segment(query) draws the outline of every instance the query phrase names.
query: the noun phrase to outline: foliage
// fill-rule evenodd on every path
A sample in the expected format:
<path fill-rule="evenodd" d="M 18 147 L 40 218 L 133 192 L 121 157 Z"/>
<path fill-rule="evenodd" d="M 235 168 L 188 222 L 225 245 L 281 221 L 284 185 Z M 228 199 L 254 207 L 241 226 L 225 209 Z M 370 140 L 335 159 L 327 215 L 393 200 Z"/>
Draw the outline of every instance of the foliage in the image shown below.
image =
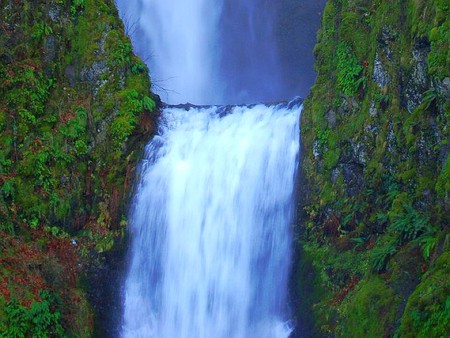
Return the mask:
<path fill-rule="evenodd" d="M 397 297 L 419 304 L 417 291 L 423 274 L 433 269 L 435 262 L 448 252 L 448 205 L 449 200 L 448 117 L 449 100 L 446 94 L 449 65 L 448 50 L 449 4 L 443 0 L 399 1 L 328 0 L 326 6 L 314 53 L 318 75 L 304 106 L 302 117 L 302 145 L 306 150 L 302 162 L 302 209 L 298 235 L 315 269 L 317 289 L 327 290 L 313 300 L 302 294 L 323 333 L 332 336 L 386 336 L 408 332 L 405 336 L 440 336 L 447 300 L 442 297 L 429 297 L 426 311 L 410 308 L 403 313 Z M 381 302 L 375 293 L 365 292 L 364 284 L 373 278 L 384 292 L 389 290 L 396 300 L 379 313 L 371 310 L 371 302 Z M 381 88 L 372 75 L 381 67 L 389 81 Z M 398 324 L 408 317 L 414 322 L 412 312 L 419 324 L 406 326 L 408 330 L 401 331 Z M 328 122 L 330 110 L 336 116 L 337 124 Z M 361 280 L 353 290 L 350 282 L 354 276 Z M 366 302 L 367 306 L 357 315 L 359 301 Z M 361 292 L 367 296 L 367 300 L 356 296 Z M 433 325 L 441 327 L 437 332 L 430 329 Z M 358 263 L 366 268 L 357 269 Z M 375 327 L 377 319 L 380 327 Z"/>
<path fill-rule="evenodd" d="M 437 247 L 439 240 L 440 239 L 433 234 L 429 233 L 426 233 L 419 237 L 418 237 L 416 241 L 422 249 L 423 253 L 423 257 L 426 259 L 429 259 L 433 250 Z"/>
<path fill-rule="evenodd" d="M 53 31 L 51 27 L 42 22 L 39 22 L 34 25 L 33 30 L 32 37 L 38 40 L 39 40 L 45 36 L 47 36 L 53 33 Z"/>
<path fill-rule="evenodd" d="M 34 301 L 29 308 L 13 300 L 8 303 L 4 310 L 5 316 L 0 319 L 0 337 L 28 337 L 30 336 L 42 338 L 49 337 L 65 337 L 63 328 L 61 324 L 61 314 L 53 308 L 56 301 L 54 296 L 48 291 L 40 290 L 41 301 Z"/>
<path fill-rule="evenodd" d="M 130 42 L 128 41 L 120 41 L 113 49 L 110 56 L 113 61 L 112 62 L 113 66 L 115 66 L 122 67 L 131 63 L 132 47 Z"/>
<path fill-rule="evenodd" d="M 74 16 L 80 11 L 84 9 L 85 4 L 86 0 L 73 0 L 71 3 L 70 12 L 72 16 Z"/>
<path fill-rule="evenodd" d="M 364 68 L 358 64 L 358 61 L 349 44 L 341 41 L 337 48 L 337 73 L 338 85 L 342 92 L 346 95 L 352 96 L 356 94 L 358 88 L 361 83 L 365 83 L 365 77 L 360 77 L 361 74 Z"/>
<path fill-rule="evenodd" d="M 79 267 L 95 266 L 98 253 L 110 250 L 125 236 L 120 222 L 135 163 L 144 144 L 152 134 L 157 106 L 150 91 L 151 84 L 145 64 L 132 53 L 131 42 L 124 32 L 114 2 L 99 0 L 53 0 L 45 2 L 20 1 L 11 6 L 4 6 L 0 16 L 0 275 L 0 293 L 5 301 L 0 303 L 0 318 L 4 318 L 3 310 L 8 305 L 11 310 L 7 330 L 14 330 L 14 322 L 23 321 L 26 326 L 24 336 L 30 336 L 31 324 L 36 336 L 59 336 L 59 325 L 63 326 L 68 336 L 89 337 L 92 333 L 92 311 L 86 301 L 86 295 L 80 283 L 82 272 Z M 31 303 L 40 300 L 38 289 L 51 289 L 60 303 L 50 306 L 46 315 L 46 302 Z M 29 323 L 27 310 L 42 314 L 42 322 Z M 39 333 L 49 321 L 55 327 L 55 332 Z M 85 260 L 79 265 L 82 253 Z"/>
<path fill-rule="evenodd" d="M 416 238 L 422 234 L 426 233 L 430 233 L 433 231 L 433 227 L 426 218 L 415 210 L 410 204 L 402 205 L 401 212 L 393 215 L 392 218 L 391 230 L 398 236 L 400 243 L 404 243 L 408 241 Z"/>
<path fill-rule="evenodd" d="M 371 255 L 371 266 L 374 271 L 380 272 L 384 270 L 389 259 L 391 257 L 397 252 L 397 247 L 395 239 L 391 238 L 387 240 L 383 238 L 383 240 L 379 242 L 377 246 L 372 250 Z"/>

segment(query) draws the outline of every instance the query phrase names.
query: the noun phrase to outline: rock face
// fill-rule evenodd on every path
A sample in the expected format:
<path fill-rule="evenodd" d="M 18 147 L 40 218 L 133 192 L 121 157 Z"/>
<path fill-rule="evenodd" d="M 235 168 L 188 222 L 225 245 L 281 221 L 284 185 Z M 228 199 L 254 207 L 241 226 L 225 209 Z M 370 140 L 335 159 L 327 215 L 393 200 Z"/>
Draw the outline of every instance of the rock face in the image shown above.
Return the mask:
<path fill-rule="evenodd" d="M 0 238 L 2 268 L 0 272 L 0 332 L 12 335 L 15 322 L 23 322 L 23 336 L 40 335 L 39 330 L 47 329 L 25 315 L 30 304 L 44 300 L 41 295 L 49 292 L 57 301 L 47 310 L 57 323 L 46 324 L 61 329 L 69 336 L 88 337 L 93 333 L 94 326 L 92 308 L 97 309 L 97 318 L 103 318 L 109 304 L 99 302 L 93 286 L 90 290 L 91 308 L 87 302 L 87 294 L 81 286 L 91 276 L 91 285 L 110 266 L 108 257 L 120 257 L 120 255 L 104 254 L 122 246 L 126 223 L 127 202 L 134 177 L 134 167 L 140 156 L 144 144 L 154 132 L 158 98 L 151 94 L 147 66 L 132 53 L 131 43 L 124 30 L 113 1 L 106 0 L 56 1 L 5 1 L 0 14 Z"/>
<path fill-rule="evenodd" d="M 318 77 L 305 103 L 302 118 L 302 136 L 304 151 L 301 169 L 298 220 L 297 230 L 302 241 L 298 248 L 299 260 L 295 263 L 293 288 L 298 298 L 300 323 L 313 312 L 317 325 L 311 336 L 422 336 L 445 336 L 450 329 L 448 322 L 434 320 L 445 314 L 446 296 L 436 289 L 430 289 L 429 298 L 418 301 L 417 297 L 427 281 L 432 285 L 440 273 L 448 267 L 442 265 L 448 246 L 449 182 L 449 79 L 448 48 L 449 6 L 441 0 L 413 1 L 347 1 L 329 0 L 326 6 L 315 52 Z M 411 326 L 411 313 L 421 314 Z M 443 287 L 448 289 L 450 283 L 446 280 Z"/>

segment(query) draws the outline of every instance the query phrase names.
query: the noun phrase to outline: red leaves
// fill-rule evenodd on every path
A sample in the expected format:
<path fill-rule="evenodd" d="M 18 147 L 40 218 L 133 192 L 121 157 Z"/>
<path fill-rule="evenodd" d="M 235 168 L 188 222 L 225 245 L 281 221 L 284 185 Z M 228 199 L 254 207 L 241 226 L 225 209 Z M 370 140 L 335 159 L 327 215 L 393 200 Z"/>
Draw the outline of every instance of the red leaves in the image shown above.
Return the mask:
<path fill-rule="evenodd" d="M 348 285 L 341 290 L 341 292 L 340 292 L 334 296 L 330 303 L 333 305 L 340 303 L 344 300 L 348 293 L 352 291 L 356 286 L 360 280 L 360 278 L 356 276 L 352 276 L 350 280 Z"/>
<path fill-rule="evenodd" d="M 340 223 L 338 218 L 335 214 L 331 214 L 325 221 L 323 225 L 324 234 L 329 237 L 338 237 L 340 234 Z"/>
<path fill-rule="evenodd" d="M 6 302 L 9 302 L 10 300 L 10 296 L 11 296 L 10 292 L 8 288 L 8 283 L 6 277 L 4 277 L 0 279 L 0 292 L 1 294 L 4 298 Z"/>
<path fill-rule="evenodd" d="M 41 266 L 42 252 L 32 243 L 23 242 L 4 233 L 0 233 L 1 241 L 0 243 L 3 248 L 3 252 L 0 261 L 2 268 L 0 278 L 0 293 L 8 303 L 13 295 L 20 302 L 24 305 L 29 306 L 33 300 L 40 300 L 39 291 L 49 287 L 42 276 L 40 266 Z"/>
<path fill-rule="evenodd" d="M 65 238 L 53 238 L 47 245 L 47 253 L 52 256 L 58 259 L 59 262 L 64 270 L 64 276 L 66 280 L 70 286 L 75 287 L 76 285 L 76 278 L 79 271 L 78 264 L 78 257 L 75 251 L 74 247 L 71 243 L 69 239 Z"/>
<path fill-rule="evenodd" d="M 0 24 L 0 28 L 6 35 L 10 35 L 14 32 L 13 31 L 7 28 L 5 24 L 1 23 Z"/>
<path fill-rule="evenodd" d="M 70 111 L 65 113 L 60 116 L 60 120 L 64 123 L 68 123 L 66 122 L 73 120 L 75 118 L 75 114 L 72 112 Z"/>
<path fill-rule="evenodd" d="M 26 306 L 30 305 L 34 301 L 40 301 L 39 291 L 43 290 L 50 290 L 52 287 L 52 278 L 47 277 L 54 275 L 55 271 L 62 271 L 58 276 L 66 287 L 76 287 L 76 278 L 79 271 L 77 254 L 69 239 L 65 238 L 52 238 L 43 248 L 42 244 L 47 240 L 48 234 L 37 230 L 30 233 L 33 238 L 32 242 L 25 242 L 15 237 L 10 236 L 5 233 L 0 232 L 0 264 L 2 268 L 0 271 L 0 294 L 4 297 L 7 302 L 14 296 L 21 303 Z M 36 243 L 42 243 L 38 246 Z"/>

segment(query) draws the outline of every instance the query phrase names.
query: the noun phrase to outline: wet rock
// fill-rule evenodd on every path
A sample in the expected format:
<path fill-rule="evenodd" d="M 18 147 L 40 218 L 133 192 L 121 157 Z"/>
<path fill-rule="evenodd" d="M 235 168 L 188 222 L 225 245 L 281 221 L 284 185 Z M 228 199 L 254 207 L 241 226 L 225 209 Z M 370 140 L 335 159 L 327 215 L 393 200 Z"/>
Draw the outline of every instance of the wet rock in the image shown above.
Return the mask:
<path fill-rule="evenodd" d="M 430 48 L 427 40 L 421 40 L 416 43 L 415 47 L 412 52 L 412 69 L 410 75 L 404 80 L 406 83 L 403 100 L 403 105 L 410 113 L 422 103 L 424 93 L 427 89 L 428 85 L 427 64 L 427 59 Z"/>
<path fill-rule="evenodd" d="M 372 100 L 370 103 L 369 109 L 369 113 L 370 117 L 374 118 L 378 116 L 378 112 L 376 107 L 375 106 L 375 102 Z"/>
<path fill-rule="evenodd" d="M 353 197 L 360 193 L 362 189 L 364 184 L 363 167 L 355 163 L 347 163 L 342 165 L 343 176 L 346 187 L 346 192 L 349 197 Z"/>
<path fill-rule="evenodd" d="M 389 82 L 390 80 L 387 71 L 385 70 L 379 55 L 378 50 L 375 57 L 373 73 L 372 77 L 374 82 L 381 88 L 385 87 Z"/>
<path fill-rule="evenodd" d="M 414 81 L 417 85 L 426 86 L 427 82 L 427 60 L 428 50 L 422 49 L 415 49 L 412 51 L 413 59 L 415 62 L 415 66 L 413 70 L 413 79 Z"/>
<path fill-rule="evenodd" d="M 83 80 L 88 82 L 93 83 L 97 82 L 102 74 L 106 73 L 108 69 L 106 61 L 95 61 L 89 69 L 85 69 L 81 72 L 81 76 Z"/>
<path fill-rule="evenodd" d="M 338 110 L 337 115 L 351 114 L 360 110 L 360 105 L 356 97 L 352 97 L 344 95 L 341 96 L 342 102 L 342 103 Z"/>
<path fill-rule="evenodd" d="M 61 8 L 60 10 L 59 6 L 53 6 L 49 9 L 48 14 L 49 16 L 52 21 L 56 23 L 59 20 Z"/>
<path fill-rule="evenodd" d="M 442 82 L 442 87 L 444 91 L 445 89 L 445 93 L 446 97 L 449 97 L 450 95 L 450 78 L 448 77 L 446 77 Z"/>
<path fill-rule="evenodd" d="M 379 133 L 380 127 L 378 123 L 370 123 L 364 127 L 364 131 L 367 133 L 373 135 L 371 136 L 375 136 Z M 373 142 L 375 142 L 374 140 Z"/>
<path fill-rule="evenodd" d="M 396 42 L 396 37 L 397 39 L 398 34 L 393 28 L 386 26 L 384 26 L 381 31 L 381 34 L 378 41 L 384 54 L 389 61 L 393 61 L 393 55 L 392 50 L 390 47 L 390 45 Z"/>
<path fill-rule="evenodd" d="M 330 128 L 334 128 L 335 127 L 337 122 L 336 113 L 333 109 L 330 109 L 326 114 L 326 118 L 328 123 L 328 127 Z"/>
<path fill-rule="evenodd" d="M 367 148 L 365 144 L 361 142 L 352 142 L 351 144 L 353 151 L 354 155 L 353 156 L 354 160 L 357 164 L 364 165 L 367 163 L 368 157 L 368 153 Z"/>
<path fill-rule="evenodd" d="M 340 168 L 336 168 L 332 170 L 331 175 L 331 182 L 334 184 L 336 184 L 337 180 L 341 173 L 341 172 Z"/>
<path fill-rule="evenodd" d="M 315 159 L 318 159 L 319 158 L 321 154 L 320 149 L 320 144 L 318 140 L 316 140 L 313 145 L 313 157 L 314 155 Z"/>
<path fill-rule="evenodd" d="M 432 86 L 437 92 L 438 96 L 439 96 L 446 99 L 446 100 L 450 99 L 450 79 L 448 76 L 441 81 L 437 79 L 433 80 L 433 82 Z"/>
<path fill-rule="evenodd" d="M 76 83 L 76 74 L 75 67 L 71 65 L 70 65 L 65 68 L 64 74 L 70 86 L 74 86 Z"/>
<path fill-rule="evenodd" d="M 57 50 L 56 49 L 56 42 L 55 37 L 54 35 L 50 35 L 45 39 L 44 46 L 44 61 L 48 63 L 56 61 Z"/>
<path fill-rule="evenodd" d="M 387 148 L 388 152 L 392 155 L 392 154 L 396 153 L 397 146 L 397 142 L 394 130 L 394 127 L 392 122 L 389 122 L 388 129 L 387 144 Z"/>

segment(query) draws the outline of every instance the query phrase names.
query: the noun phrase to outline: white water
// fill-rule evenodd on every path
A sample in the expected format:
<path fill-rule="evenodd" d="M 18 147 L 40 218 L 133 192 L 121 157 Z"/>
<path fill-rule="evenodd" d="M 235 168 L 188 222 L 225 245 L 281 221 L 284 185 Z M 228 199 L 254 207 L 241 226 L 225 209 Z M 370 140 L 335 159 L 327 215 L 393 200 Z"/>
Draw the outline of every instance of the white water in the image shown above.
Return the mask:
<path fill-rule="evenodd" d="M 118 5 L 122 12 L 122 17 L 130 33 L 144 50 L 138 50 L 139 54 L 146 60 L 152 72 L 152 78 L 161 88 L 159 92 L 163 101 L 172 103 L 189 102 L 199 104 L 220 102 L 222 93 L 219 85 L 217 65 L 218 61 L 217 53 L 219 48 L 217 38 L 218 21 L 221 13 L 222 0 L 158 0 L 119 0 Z"/>
<path fill-rule="evenodd" d="M 291 92 L 282 81 L 274 24 L 276 13 L 274 2 L 265 0 L 117 0 L 121 15 L 132 38 L 137 52 L 147 63 L 151 72 L 152 79 L 157 84 L 154 88 L 164 101 L 173 104 L 189 102 L 196 104 L 212 104 L 262 102 L 282 101 L 286 92 Z"/>
<path fill-rule="evenodd" d="M 216 107 L 185 110 L 168 108 L 164 111 L 159 134 L 147 145 L 145 158 L 141 166 L 140 179 L 130 220 L 132 241 L 131 264 L 125 287 L 125 298 L 122 337 L 193 338 L 286 338 L 291 331 L 286 304 L 291 242 L 290 225 L 293 189 L 299 145 L 299 122 L 300 105 L 289 108 L 283 106 L 233 107 L 231 113 Z"/>

